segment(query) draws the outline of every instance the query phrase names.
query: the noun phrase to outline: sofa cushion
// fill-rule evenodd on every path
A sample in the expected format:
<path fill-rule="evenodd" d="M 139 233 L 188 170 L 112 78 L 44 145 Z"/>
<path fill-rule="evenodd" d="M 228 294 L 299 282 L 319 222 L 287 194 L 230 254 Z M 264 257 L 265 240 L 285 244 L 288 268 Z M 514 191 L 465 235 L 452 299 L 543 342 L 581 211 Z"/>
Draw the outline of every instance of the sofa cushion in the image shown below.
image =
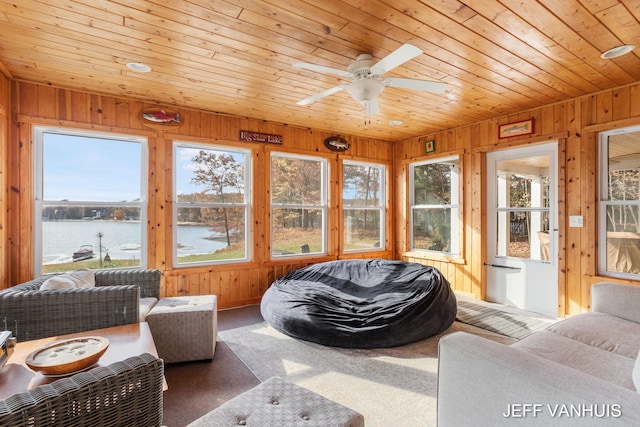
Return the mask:
<path fill-rule="evenodd" d="M 589 345 L 630 358 L 635 360 L 640 350 L 640 324 L 622 319 L 605 313 L 590 312 L 577 315 L 551 325 L 546 330 Z"/>
<path fill-rule="evenodd" d="M 640 352 L 639 352 L 634 365 L 632 373 L 632 378 L 636 391 L 640 392 Z"/>
<path fill-rule="evenodd" d="M 156 304 L 158 300 L 153 297 L 144 297 L 139 299 L 139 321 L 144 323 L 147 315 Z"/>
<path fill-rule="evenodd" d="M 95 287 L 95 277 L 93 271 L 86 269 L 82 269 L 72 272 L 56 275 L 49 278 L 40 286 L 40 290 L 66 289 L 77 288 L 88 288 Z"/>
<path fill-rule="evenodd" d="M 632 378 L 632 373 L 636 360 L 619 354 L 615 352 L 609 351 L 548 331 L 542 331 L 533 334 L 511 345 L 512 347 L 573 368 L 593 376 L 635 391 L 635 387 Z"/>
<path fill-rule="evenodd" d="M 78 287 L 75 282 L 69 277 L 65 275 L 57 275 L 48 279 L 40 286 L 40 290 L 47 290 L 70 289 Z"/>

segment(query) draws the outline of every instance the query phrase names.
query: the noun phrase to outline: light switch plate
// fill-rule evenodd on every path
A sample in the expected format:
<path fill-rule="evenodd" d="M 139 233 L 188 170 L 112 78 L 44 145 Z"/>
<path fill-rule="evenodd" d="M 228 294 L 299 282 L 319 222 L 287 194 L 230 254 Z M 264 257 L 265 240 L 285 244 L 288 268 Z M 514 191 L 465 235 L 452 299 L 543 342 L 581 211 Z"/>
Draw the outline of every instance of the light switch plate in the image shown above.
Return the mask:
<path fill-rule="evenodd" d="M 572 227 L 583 227 L 583 217 L 581 216 L 570 216 L 569 219 L 569 226 Z"/>

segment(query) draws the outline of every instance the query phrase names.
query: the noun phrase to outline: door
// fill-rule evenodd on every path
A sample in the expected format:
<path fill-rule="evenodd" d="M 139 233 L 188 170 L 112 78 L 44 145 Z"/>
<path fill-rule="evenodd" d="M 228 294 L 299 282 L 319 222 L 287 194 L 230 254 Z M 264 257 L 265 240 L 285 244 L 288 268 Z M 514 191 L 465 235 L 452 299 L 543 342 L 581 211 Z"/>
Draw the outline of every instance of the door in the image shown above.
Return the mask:
<path fill-rule="evenodd" d="M 557 233 L 557 142 L 492 152 L 487 154 L 487 251 L 486 268 L 488 300 L 540 313 L 554 317 L 558 317 Z"/>

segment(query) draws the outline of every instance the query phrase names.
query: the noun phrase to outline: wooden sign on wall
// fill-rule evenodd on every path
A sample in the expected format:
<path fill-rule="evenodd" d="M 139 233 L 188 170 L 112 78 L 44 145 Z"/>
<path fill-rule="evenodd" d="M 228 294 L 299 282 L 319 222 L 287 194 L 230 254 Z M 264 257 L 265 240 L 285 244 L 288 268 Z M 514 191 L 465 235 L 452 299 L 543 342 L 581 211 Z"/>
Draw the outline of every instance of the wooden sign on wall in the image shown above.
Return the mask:
<path fill-rule="evenodd" d="M 259 142 L 275 144 L 282 144 L 283 140 L 282 135 L 267 134 L 263 133 L 241 130 L 239 140 L 241 141 L 254 142 Z"/>

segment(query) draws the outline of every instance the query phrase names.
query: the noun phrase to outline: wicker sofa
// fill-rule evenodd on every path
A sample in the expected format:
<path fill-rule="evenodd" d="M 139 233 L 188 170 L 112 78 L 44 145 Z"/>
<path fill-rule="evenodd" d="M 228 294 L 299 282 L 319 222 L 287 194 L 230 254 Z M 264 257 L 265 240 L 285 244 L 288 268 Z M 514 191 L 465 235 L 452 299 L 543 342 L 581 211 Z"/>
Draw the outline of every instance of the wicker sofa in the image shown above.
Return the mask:
<path fill-rule="evenodd" d="M 95 287 L 75 289 L 40 290 L 40 286 L 52 275 L 47 275 L 9 288 L 0 292 L 0 329 L 10 330 L 19 342 L 57 335 L 136 323 L 140 321 L 140 302 L 142 298 L 151 298 L 160 299 L 160 284 L 161 274 L 159 270 L 137 269 L 95 270 Z"/>
<path fill-rule="evenodd" d="M 0 425 L 8 427 L 38 426 L 63 427 L 75 426 L 150 427 L 162 425 L 163 395 L 163 361 L 147 353 L 103 367 L 97 367 L 91 370 L 58 380 L 50 384 L 39 386 L 31 390 L 14 395 L 4 400 L 0 400 Z"/>

